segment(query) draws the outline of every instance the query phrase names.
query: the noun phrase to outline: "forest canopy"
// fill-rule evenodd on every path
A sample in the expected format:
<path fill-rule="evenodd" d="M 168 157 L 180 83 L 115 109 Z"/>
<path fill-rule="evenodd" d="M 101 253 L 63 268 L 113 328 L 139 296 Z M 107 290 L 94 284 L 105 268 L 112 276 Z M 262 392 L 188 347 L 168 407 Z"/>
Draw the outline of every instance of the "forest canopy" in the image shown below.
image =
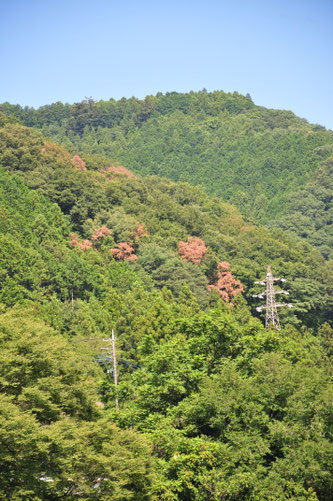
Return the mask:
<path fill-rule="evenodd" d="M 332 387 L 331 383 L 332 325 L 331 195 L 332 133 L 285 112 L 256 107 L 248 95 L 203 92 L 149 96 L 145 100 L 127 99 L 95 102 L 90 99 L 73 105 L 58 103 L 35 110 L 5 103 L 0 114 L 0 336 L 1 351 L 0 388 L 0 498 L 13 500 L 75 499 L 197 501 L 217 499 L 327 501 L 332 491 Z M 257 312 L 259 284 L 270 264 L 276 277 L 283 277 L 293 308 L 280 308 L 281 331 L 264 327 L 264 314 Z M 112 329 L 116 336 L 118 382 L 115 386 L 110 344 Z"/>
<path fill-rule="evenodd" d="M 296 116 L 290 111 L 269 109 L 255 105 L 250 96 L 244 96 L 238 93 L 210 92 L 204 90 L 199 92 L 158 94 L 141 100 L 135 98 L 94 102 L 92 98 L 70 105 L 59 102 L 36 109 L 5 103 L 0 106 L 0 111 L 18 118 L 25 125 L 41 129 L 44 135 L 60 143 L 72 152 L 86 155 L 97 154 L 113 159 L 132 171 L 145 176 L 156 175 L 201 186 L 205 191 L 235 205 L 243 215 L 255 221 L 285 230 L 319 248 L 325 257 L 330 256 L 333 235 L 331 214 L 332 206 L 331 190 L 319 180 L 322 171 L 327 172 L 326 179 L 331 176 L 330 168 L 333 150 L 333 132 L 318 125 L 312 125 Z M 307 200 L 302 207 L 296 202 L 305 196 Z"/>

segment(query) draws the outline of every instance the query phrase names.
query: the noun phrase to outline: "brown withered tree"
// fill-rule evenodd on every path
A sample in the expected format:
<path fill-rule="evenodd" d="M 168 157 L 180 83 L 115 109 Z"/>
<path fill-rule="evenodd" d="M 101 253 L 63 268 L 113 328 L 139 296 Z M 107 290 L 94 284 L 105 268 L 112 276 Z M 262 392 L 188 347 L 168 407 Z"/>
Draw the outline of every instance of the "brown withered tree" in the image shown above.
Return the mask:
<path fill-rule="evenodd" d="M 203 240 L 197 237 L 189 237 L 187 242 L 179 241 L 178 246 L 179 255 L 187 261 L 190 261 L 196 264 L 200 265 L 202 257 L 204 256 L 207 251 L 207 248 Z"/>
<path fill-rule="evenodd" d="M 244 288 L 241 282 L 234 278 L 229 270 L 230 263 L 223 261 L 218 264 L 218 279 L 216 283 L 209 286 L 210 290 L 216 289 L 223 300 L 228 303 L 232 304 L 231 299 L 240 293 L 244 292 Z"/>
<path fill-rule="evenodd" d="M 137 256 L 135 255 L 133 246 L 130 243 L 126 242 L 120 242 L 117 247 L 111 249 L 111 251 L 113 255 L 116 260 L 131 261 L 135 261 L 137 260 Z"/>

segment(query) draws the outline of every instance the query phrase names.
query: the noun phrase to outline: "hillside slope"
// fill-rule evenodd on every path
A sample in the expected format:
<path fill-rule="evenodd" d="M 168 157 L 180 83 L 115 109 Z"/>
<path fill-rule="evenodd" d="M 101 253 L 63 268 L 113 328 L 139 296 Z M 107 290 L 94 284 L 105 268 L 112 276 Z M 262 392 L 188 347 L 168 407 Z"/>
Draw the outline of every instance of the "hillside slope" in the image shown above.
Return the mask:
<path fill-rule="evenodd" d="M 70 499 L 125 501 L 208 501 L 212 499 L 281 500 L 288 499 L 326 501 L 332 491 L 330 430 L 332 395 L 329 377 L 332 329 L 323 321 L 330 319 L 331 264 L 308 244 L 297 242 L 280 230 L 271 232 L 246 221 L 234 207 L 212 198 L 196 187 L 156 177 L 140 178 L 121 166 L 108 164 L 106 158 L 87 157 L 86 161 L 44 138 L 40 133 L 0 116 L 2 123 L 0 130 L 0 360 L 0 498 L 36 501 Z M 253 280 L 262 276 L 268 263 L 286 278 L 295 308 L 282 318 L 282 331 L 264 329 L 261 319 L 254 317 Z M 111 354 L 103 350 L 113 328 L 116 332 L 118 385 L 114 385 Z"/>
<path fill-rule="evenodd" d="M 296 243 L 281 231 L 271 232 L 245 221 L 235 208 L 216 199 L 212 199 L 202 191 L 185 183 L 175 184 L 165 179 L 136 177 L 126 170 L 104 165 L 100 170 L 96 170 L 96 160 L 93 156 L 85 162 L 78 157 L 74 157 L 57 145 L 44 140 L 38 132 L 20 125 L 8 123 L 0 129 L 0 162 L 8 171 L 17 173 L 30 186 L 57 203 L 64 214 L 68 215 L 75 231 L 81 238 L 90 240 L 95 228 L 105 226 L 112 231 L 112 238 L 115 245 L 130 244 L 138 259 L 135 265 L 150 276 L 161 288 L 165 285 L 178 295 L 183 284 L 187 282 L 203 306 L 209 298 L 207 286 L 217 280 L 217 266 L 219 262 L 230 262 L 232 272 L 244 285 L 248 302 L 252 305 L 253 282 L 264 274 L 268 264 L 272 265 L 275 273 L 283 275 L 289 282 L 289 287 L 295 307 L 294 312 L 284 313 L 291 319 L 296 313 L 302 321 L 315 325 L 330 317 L 331 293 L 330 262 L 326 262 L 313 248 L 302 242 Z M 193 237 L 200 238 L 208 248 L 201 266 L 196 265 L 181 258 L 178 251 L 179 240 L 184 242 Z"/>
<path fill-rule="evenodd" d="M 291 111 L 271 110 L 255 105 L 249 96 L 243 96 L 236 93 L 228 94 L 218 91 L 212 93 L 202 92 L 185 94 L 171 93 L 148 96 L 142 101 L 135 98 L 94 102 L 90 100 L 72 105 L 58 103 L 43 107 L 37 110 L 4 104 L 0 106 L 0 110 L 14 114 L 27 125 L 41 128 L 44 134 L 63 144 L 73 152 L 101 154 L 118 161 L 131 170 L 145 176 L 156 175 L 201 186 L 205 191 L 237 206 L 242 214 L 262 223 L 287 228 L 286 221 L 291 214 L 291 221 L 295 211 L 288 200 L 315 180 L 316 174 L 333 152 L 333 132 L 316 125 L 312 125 L 297 117 Z M 320 204 L 321 230 L 320 235 L 314 234 L 318 231 L 315 212 L 298 206 L 298 223 L 292 231 L 302 238 L 309 238 L 312 244 L 321 248 L 323 255 L 327 255 L 327 240 L 321 236 L 328 233 L 332 239 L 332 227 L 327 204 Z"/>

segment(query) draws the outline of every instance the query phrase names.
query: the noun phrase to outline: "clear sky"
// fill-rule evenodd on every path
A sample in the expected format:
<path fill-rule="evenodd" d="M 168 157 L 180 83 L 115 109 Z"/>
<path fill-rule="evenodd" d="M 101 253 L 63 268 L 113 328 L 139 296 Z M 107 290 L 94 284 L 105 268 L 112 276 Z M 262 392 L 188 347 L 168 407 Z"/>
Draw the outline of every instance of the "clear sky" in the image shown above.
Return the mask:
<path fill-rule="evenodd" d="M 170 0 L 0 0 L 0 61 L 1 66 L 0 101 L 36 107 L 58 101 L 75 102 L 91 96 L 94 100 L 135 96 L 142 99 L 145 95 L 171 91 L 185 92 L 202 89 L 249 93 L 256 104 L 271 108 L 290 109 L 303 118 L 333 129 L 333 0 Z"/>

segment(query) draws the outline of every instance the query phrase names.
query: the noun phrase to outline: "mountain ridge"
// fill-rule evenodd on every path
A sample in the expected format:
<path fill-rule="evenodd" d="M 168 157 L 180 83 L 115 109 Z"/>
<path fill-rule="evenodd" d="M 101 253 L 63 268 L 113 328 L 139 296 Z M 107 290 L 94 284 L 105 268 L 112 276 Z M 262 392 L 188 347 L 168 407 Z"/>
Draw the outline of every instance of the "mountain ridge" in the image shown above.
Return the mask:
<path fill-rule="evenodd" d="M 297 240 L 279 228 L 271 231 L 242 216 L 237 208 L 205 193 L 200 188 L 156 176 L 143 178 L 107 158 L 65 149 L 36 130 L 18 124 L 16 119 L 0 114 L 0 425 L 0 496 L 7 499 L 68 499 L 164 501 L 208 501 L 214 498 L 270 501 L 291 498 L 299 500 L 327 501 L 333 485 L 329 473 L 331 462 L 330 408 L 332 401 L 330 376 L 332 344 L 332 262 L 304 240 Z M 295 308 L 281 311 L 281 330 L 265 329 L 252 295 L 259 292 L 253 282 L 263 277 L 269 263 L 275 273 L 288 279 L 285 285 Z M 114 384 L 111 356 L 100 365 L 102 350 L 115 331 L 118 383 Z M 326 172 L 308 190 L 325 200 Z"/>
<path fill-rule="evenodd" d="M 26 124 L 40 128 L 45 135 L 61 143 L 74 154 L 84 155 L 97 154 L 106 156 L 141 175 L 158 175 L 200 186 L 209 193 L 237 206 L 242 214 L 264 224 L 289 230 L 286 219 L 296 211 L 289 201 L 314 182 L 320 169 L 325 168 L 333 150 L 333 132 L 318 125 L 312 125 L 288 111 L 267 109 L 254 104 L 250 97 L 218 91 L 210 93 L 202 92 L 156 94 L 141 100 L 135 98 L 94 102 L 92 98 L 72 105 L 58 103 L 42 107 L 37 110 L 6 104 L 0 105 L 0 110 L 14 114 Z M 331 220 L 332 202 L 325 200 L 317 193 L 317 203 L 323 213 L 319 233 L 312 215 L 298 207 L 298 223 L 291 231 L 300 238 L 310 238 L 311 243 L 320 249 L 324 256 L 328 254 L 333 233 Z"/>

